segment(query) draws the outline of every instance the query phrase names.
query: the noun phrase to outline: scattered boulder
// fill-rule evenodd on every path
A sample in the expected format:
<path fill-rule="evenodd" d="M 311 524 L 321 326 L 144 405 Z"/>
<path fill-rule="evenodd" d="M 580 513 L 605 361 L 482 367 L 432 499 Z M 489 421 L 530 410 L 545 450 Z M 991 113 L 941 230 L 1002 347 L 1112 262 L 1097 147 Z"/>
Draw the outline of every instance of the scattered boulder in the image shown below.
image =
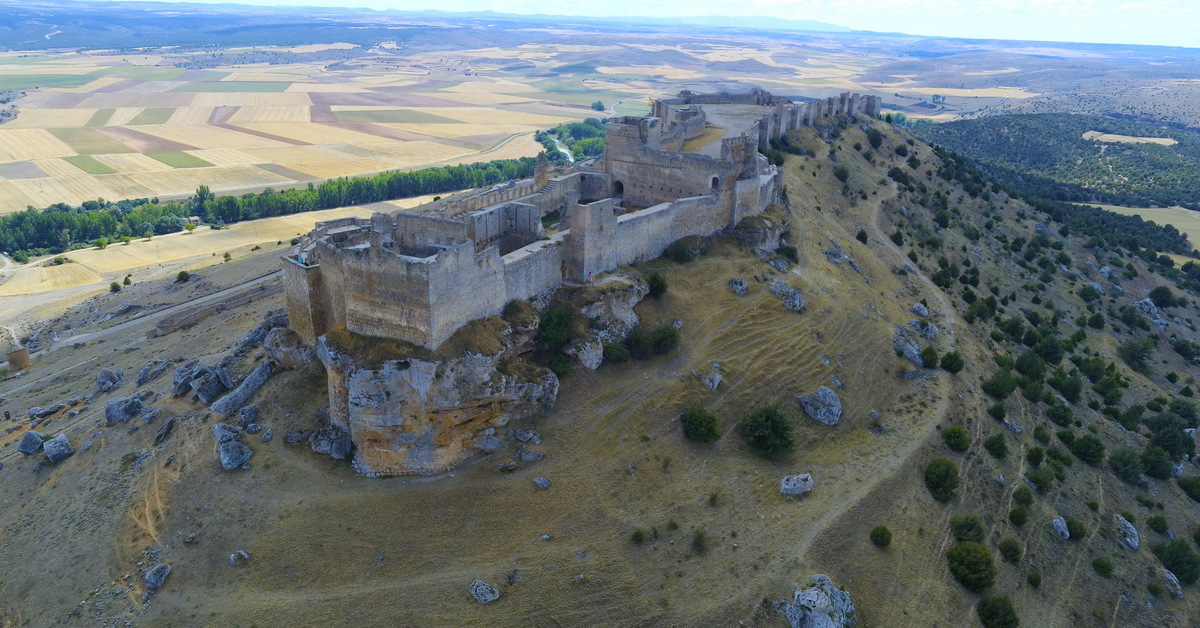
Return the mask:
<path fill-rule="evenodd" d="M 1172 476 L 1174 479 L 1178 479 L 1182 478 L 1183 474 L 1183 467 L 1182 462 L 1176 461 L 1172 463 Z"/>
<path fill-rule="evenodd" d="M 202 375 L 192 380 L 189 385 L 191 389 L 195 391 L 193 398 L 206 405 L 210 405 L 224 392 L 228 389 L 223 382 L 221 377 L 216 372 L 209 371 Z"/>
<path fill-rule="evenodd" d="M 921 349 L 912 336 L 911 332 L 902 327 L 896 327 L 894 331 L 893 342 L 893 347 L 895 351 L 903 357 L 919 367 L 924 367 L 925 365 L 921 356 Z"/>
<path fill-rule="evenodd" d="M 521 462 L 529 464 L 538 462 L 544 458 L 545 454 L 541 452 L 535 451 L 524 446 L 521 446 L 517 452 L 517 457 Z"/>
<path fill-rule="evenodd" d="M 539 489 L 547 489 L 551 487 L 551 482 L 547 478 L 543 477 L 536 477 L 532 479 L 533 484 Z"/>
<path fill-rule="evenodd" d="M 61 433 L 43 444 L 43 450 L 50 462 L 57 463 L 65 459 L 73 454 L 74 450 L 67 437 L 64 433 Z"/>
<path fill-rule="evenodd" d="M 211 407 L 214 412 L 225 414 L 231 414 L 239 410 L 267 380 L 271 374 L 274 363 L 268 360 L 258 366 L 238 387 L 215 403 Z"/>
<path fill-rule="evenodd" d="M 213 426 L 213 431 L 217 444 L 218 456 L 223 468 L 233 470 L 244 466 L 253 455 L 253 451 L 240 441 L 243 431 L 239 428 L 222 423 L 218 423 Z"/>
<path fill-rule="evenodd" d="M 1121 537 L 1121 543 L 1133 550 L 1138 550 L 1140 546 L 1140 536 L 1135 526 L 1121 515 L 1114 515 L 1118 524 Z"/>
<path fill-rule="evenodd" d="M 833 390 L 821 385 L 813 395 L 797 395 L 797 400 L 811 418 L 823 424 L 831 426 L 837 425 L 843 412 L 840 400 Z"/>
<path fill-rule="evenodd" d="M 315 452 L 329 455 L 335 459 L 345 459 L 350 456 L 353 446 L 350 432 L 335 425 L 330 425 L 312 433 L 309 439 L 310 446 Z"/>
<path fill-rule="evenodd" d="M 157 378 L 169 368 L 172 363 L 166 360 L 156 359 L 149 364 L 143 367 L 139 372 L 135 381 L 135 385 L 139 387 Z"/>
<path fill-rule="evenodd" d="M 45 408 L 41 407 L 34 407 L 29 410 L 28 415 L 30 419 L 43 419 L 56 413 L 66 407 L 67 403 L 59 403 L 54 406 Z"/>
<path fill-rule="evenodd" d="M 155 445 L 162 444 L 169 437 L 176 423 L 176 418 L 173 417 L 164 422 L 164 424 L 159 429 L 155 436 L 154 441 Z"/>
<path fill-rule="evenodd" d="M 1052 526 L 1055 533 L 1063 539 L 1070 539 L 1070 533 L 1065 520 L 1063 517 L 1057 517 L 1052 520 Z"/>
<path fill-rule="evenodd" d="M 144 580 L 148 588 L 152 591 L 156 591 L 163 586 L 167 577 L 170 573 L 172 568 L 169 563 L 160 563 L 148 571 L 144 576 Z"/>
<path fill-rule="evenodd" d="M 931 314 L 928 308 L 924 303 L 917 302 L 911 307 L 909 311 L 923 317 L 927 317 Z"/>
<path fill-rule="evenodd" d="M 922 333 L 926 340 L 936 340 L 939 334 L 939 330 L 937 326 L 931 322 L 919 319 L 914 319 L 909 321 L 909 326 Z"/>
<path fill-rule="evenodd" d="M 531 430 L 516 430 L 512 433 L 514 438 L 523 443 L 541 444 L 541 437 L 538 432 Z"/>
<path fill-rule="evenodd" d="M 30 430 L 25 432 L 21 441 L 17 448 L 18 452 L 28 456 L 42 450 L 43 446 L 43 434 L 34 430 Z"/>
<path fill-rule="evenodd" d="M 242 427 L 245 427 L 252 423 L 256 422 L 259 416 L 259 410 L 257 406 L 247 406 L 240 409 L 238 413 L 239 419 Z"/>
<path fill-rule="evenodd" d="M 279 327 L 270 330 L 263 341 L 263 346 L 272 359 L 287 368 L 298 368 L 314 362 L 318 359 L 316 348 L 305 346 L 299 335 L 290 329 Z"/>
<path fill-rule="evenodd" d="M 855 609 L 848 593 L 837 588 L 828 576 L 820 574 L 812 576 L 809 589 L 797 589 L 794 594 L 793 601 L 784 607 L 784 613 L 792 628 L 848 628 L 856 624 Z"/>
<path fill-rule="evenodd" d="M 181 396 L 187 393 L 191 388 L 191 383 L 197 376 L 196 368 L 200 366 L 198 362 L 194 362 L 186 366 L 176 368 L 173 375 L 173 394 L 176 396 Z"/>
<path fill-rule="evenodd" d="M 264 320 L 244 337 L 240 340 L 235 349 L 235 352 L 243 353 L 252 347 L 263 342 L 270 332 L 279 328 L 287 328 L 289 323 L 288 312 L 284 309 L 278 309 L 267 312 L 264 316 Z"/>
<path fill-rule="evenodd" d="M 96 386 L 96 391 L 100 393 L 107 393 L 117 388 L 126 382 L 125 377 L 120 369 L 114 370 L 102 369 L 97 373 Z"/>
<path fill-rule="evenodd" d="M 1153 301 L 1149 297 L 1134 303 L 1135 308 L 1140 312 L 1144 314 L 1160 329 L 1166 329 L 1168 325 L 1166 321 Z"/>
<path fill-rule="evenodd" d="M 1167 584 L 1167 588 L 1171 595 L 1178 599 L 1183 598 L 1183 591 L 1177 577 L 1169 570 L 1164 569 L 1163 574 Z"/>
<path fill-rule="evenodd" d="M 803 495 L 811 491 L 813 486 L 813 480 L 810 474 L 787 475 L 781 479 L 780 489 L 780 493 L 784 495 Z"/>
<path fill-rule="evenodd" d="M 768 283 L 768 287 L 771 293 L 780 298 L 783 302 L 785 308 L 791 311 L 800 312 L 805 308 L 806 304 L 799 292 L 782 281 L 777 279 L 771 279 Z"/>
<path fill-rule="evenodd" d="M 748 288 L 748 282 L 740 278 L 733 278 L 728 283 L 731 290 L 739 297 L 746 296 Z"/>
<path fill-rule="evenodd" d="M 262 435 L 260 440 L 264 443 L 269 443 L 273 438 L 273 430 L 268 428 Z"/>
<path fill-rule="evenodd" d="M 714 369 L 710 369 L 707 374 L 702 374 L 693 369 L 691 372 L 693 376 L 705 386 L 709 391 L 715 391 L 719 386 L 723 378 L 722 373 Z"/>
<path fill-rule="evenodd" d="M 113 425 L 119 423 L 126 423 L 132 418 L 141 414 L 144 409 L 141 399 L 138 397 L 129 397 L 131 398 L 118 399 L 107 402 L 105 410 L 105 420 L 107 425 Z"/>
<path fill-rule="evenodd" d="M 504 446 L 504 441 L 496 436 L 484 434 L 476 438 L 472 442 L 479 450 L 485 453 L 490 453 L 495 451 Z"/>
<path fill-rule="evenodd" d="M 499 591 L 494 587 L 476 578 L 470 583 L 468 591 L 472 598 L 480 604 L 486 604 L 499 599 L 500 595 Z"/>
<path fill-rule="evenodd" d="M 245 428 L 245 432 L 252 435 L 258 433 L 262 431 L 261 425 L 254 423 L 249 423 Z"/>

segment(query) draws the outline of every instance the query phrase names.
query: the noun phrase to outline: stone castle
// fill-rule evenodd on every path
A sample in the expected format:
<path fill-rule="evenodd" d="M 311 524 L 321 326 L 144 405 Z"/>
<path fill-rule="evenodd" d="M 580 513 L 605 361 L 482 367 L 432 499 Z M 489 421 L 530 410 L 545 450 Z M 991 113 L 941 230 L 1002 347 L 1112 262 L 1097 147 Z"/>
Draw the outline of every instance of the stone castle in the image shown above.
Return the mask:
<path fill-rule="evenodd" d="M 435 212 L 417 210 L 319 223 L 282 262 L 291 327 L 309 344 L 338 325 L 359 335 L 397 339 L 434 350 L 468 321 L 499 314 L 508 300 L 527 300 L 567 282 L 582 282 L 614 268 L 659 257 L 669 244 L 687 236 L 708 236 L 763 211 L 778 195 L 781 187 L 778 171 L 758 152 L 773 140 L 831 114 L 879 116 L 879 97 L 849 94 L 804 104 L 792 103 L 756 88 L 745 94 L 696 94 L 685 90 L 676 98 L 656 100 L 648 117 L 612 117 L 606 124 L 606 148 L 599 167 L 582 167 L 555 177 L 542 161 L 534 178 L 442 203 Z M 722 138 L 713 155 L 680 150 L 686 141 L 703 135 L 706 128 L 705 105 L 756 105 L 767 111 L 740 135 Z M 568 228 L 547 237 L 541 219 L 557 211 Z"/>
<path fill-rule="evenodd" d="M 413 210 L 319 223 L 282 261 L 290 326 L 303 344 L 318 347 L 329 374 L 330 424 L 350 432 L 357 448 L 356 469 L 365 474 L 427 473 L 446 469 L 471 454 L 474 440 L 530 410 L 518 402 L 552 403 L 558 380 L 531 388 L 491 372 L 479 374 L 471 385 L 481 390 L 510 390 L 489 403 L 503 412 L 484 413 L 479 402 L 464 414 L 458 395 L 436 390 L 436 378 L 416 378 L 423 367 L 415 361 L 366 373 L 349 372 L 324 344 L 323 335 L 343 329 L 359 336 L 393 339 L 434 351 L 468 322 L 497 315 L 513 300 L 534 300 L 567 283 L 584 283 L 618 267 L 656 258 L 681 237 L 712 235 L 760 213 L 781 197 L 781 175 L 760 152 L 791 131 L 818 124 L 828 115 L 879 116 L 879 97 L 852 94 L 806 103 L 793 103 L 755 88 L 744 94 L 700 94 L 684 91 L 675 98 L 656 100 L 648 117 L 611 117 L 605 124 L 605 154 L 595 162 L 555 173 L 541 157 L 533 178 L 454 196 Z M 734 112 L 740 128 L 723 128 L 715 139 L 711 117 L 722 106 Z M 372 390 L 355 392 L 347 382 L 360 380 Z M 543 225 L 552 221 L 564 228 L 548 233 Z"/>

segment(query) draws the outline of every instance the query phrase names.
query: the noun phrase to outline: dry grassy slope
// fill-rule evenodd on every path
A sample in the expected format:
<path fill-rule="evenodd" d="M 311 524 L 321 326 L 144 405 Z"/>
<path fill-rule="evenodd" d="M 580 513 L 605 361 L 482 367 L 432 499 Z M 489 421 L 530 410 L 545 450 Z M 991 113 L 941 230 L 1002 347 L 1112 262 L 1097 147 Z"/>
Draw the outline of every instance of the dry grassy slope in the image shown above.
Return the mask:
<path fill-rule="evenodd" d="M 987 335 L 995 327 L 982 321 L 963 330 L 956 339 L 969 364 L 955 384 L 954 410 L 939 426 L 963 425 L 975 438 L 967 454 L 953 454 L 937 438 L 925 443 L 903 472 L 878 484 L 871 496 L 856 503 L 818 538 L 813 558 L 827 565 L 835 579 L 848 585 L 872 609 L 886 609 L 906 625 L 977 626 L 971 607 L 978 598 L 953 583 L 942 554 L 954 543 L 946 523 L 955 514 L 975 512 L 984 515 L 1000 576 L 992 593 L 1011 595 L 1025 626 L 1191 626 L 1198 612 L 1193 591 L 1179 602 L 1150 597 L 1145 584 L 1161 580 L 1161 566 L 1148 549 L 1166 538 L 1145 528 L 1145 517 L 1155 513 L 1139 506 L 1134 497 L 1139 492 L 1166 505 L 1163 511 L 1179 536 L 1190 536 L 1196 522 L 1196 506 L 1173 483 L 1150 480 L 1149 491 L 1138 491 L 1118 481 L 1105 467 L 1093 468 L 1077 460 L 1068 470 L 1066 483 L 1046 497 L 1037 497 L 1029 523 L 1019 529 L 1007 522 L 1013 490 L 1025 468 L 1024 451 L 1035 444 L 1031 428 L 1042 423 L 1052 432 L 1059 429 L 1017 392 L 1007 402 L 1009 418 L 1026 427 L 1022 436 L 1007 435 L 1011 455 L 999 462 L 982 451 L 982 439 L 1004 430 L 984 412 L 994 402 L 979 393 L 978 381 L 996 371 L 991 355 L 1004 352 L 1015 357 L 1026 347 L 994 342 Z M 944 254 L 961 264 L 967 253 L 982 270 L 981 295 L 994 283 L 1002 294 L 1019 293 L 1005 317 L 1030 308 L 1046 313 L 1050 302 L 1073 321 L 1085 308 L 1075 291 L 1100 275 L 1084 266 L 1089 260 L 1099 267 L 1117 260 L 1084 247 L 1085 237 L 1065 238 L 1075 268 L 1090 278 L 1074 282 L 1060 274 L 1041 292 L 1019 290 L 1025 284 L 1038 285 L 1036 276 L 1021 269 L 983 224 L 990 216 L 1012 237 L 1032 238 L 1037 217 L 1025 205 L 1002 197 L 986 202 L 965 196 L 957 186 L 924 175 L 938 159 L 918 143 L 915 152 L 923 163 L 916 179 L 949 192 L 954 210 L 951 228 L 936 232 L 944 242 L 940 251 L 919 251 L 921 268 L 936 270 L 936 255 Z M 1132 372 L 1118 359 L 1111 321 L 1103 332 L 1089 329 L 1085 349 L 1117 363 L 1132 381 L 1121 407 L 1174 393 L 1194 377 L 1194 371 L 1161 342 L 1151 378 Z M 899 228 L 910 245 L 918 232 L 931 232 L 934 212 L 921 206 L 917 195 L 906 194 L 886 205 L 879 224 L 886 234 Z M 946 506 L 935 503 L 924 488 L 919 471 L 934 456 L 957 457 L 963 482 L 956 499 Z M 1093 426 L 1110 450 L 1117 445 L 1145 446 L 1145 439 L 1127 432 L 1080 403 L 1073 409 L 1085 427 Z M 1120 306 L 1142 298 L 1150 288 L 1166 283 L 1134 259 L 1140 277 L 1124 283 L 1124 297 L 1109 291 L 1103 305 Z M 1117 546 L 1113 514 L 1125 510 L 1136 513 L 1143 547 L 1136 553 Z M 1063 542 L 1050 532 L 1050 519 L 1061 514 L 1085 522 L 1092 532 L 1082 543 Z M 1002 538 L 1019 538 L 1025 553 L 1017 567 L 1003 562 L 994 548 Z M 896 538 L 887 551 L 878 551 L 863 542 L 873 525 L 888 524 Z M 1111 556 L 1117 567 L 1112 580 L 1099 577 L 1090 566 L 1093 557 Z M 961 228 L 971 224 L 988 234 L 975 244 L 963 237 Z M 1024 580 L 1032 570 L 1042 571 L 1042 588 L 1033 590 Z M 1194 339 L 1195 332 L 1174 323 L 1161 340 L 1174 333 Z M 851 177 L 852 190 L 875 187 L 866 177 Z M 1169 384 L 1163 376 L 1172 370 L 1185 376 L 1177 385 Z M 1193 321 L 1197 312 L 1181 306 L 1172 313 Z M 878 154 L 891 155 L 897 142 L 890 138 Z M 1101 507 L 1094 514 L 1085 503 L 1095 500 Z M 1004 487 L 995 482 L 1000 472 L 1008 479 Z M 1033 294 L 1041 294 L 1042 306 L 1032 303 Z M 895 156 L 880 171 L 903 160 Z M 866 142 L 851 135 L 845 143 Z M 964 311 L 965 302 L 951 297 Z M 1084 400 L 1096 398 L 1089 390 Z"/>
<path fill-rule="evenodd" d="M 0 499 L 19 506 L 0 511 L 0 547 L 11 567 L 0 573 L 0 600 L 34 626 L 132 617 L 138 625 L 655 625 L 780 625 L 781 619 L 761 615 L 762 598 L 779 599 L 814 572 L 827 572 L 850 590 L 870 625 L 973 625 L 973 601 L 948 575 L 943 558 L 950 514 L 973 509 L 987 514 L 996 537 L 1006 536 L 1007 491 L 994 487 L 995 472 L 1019 476 L 1019 456 L 997 465 L 977 445 L 993 427 L 976 383 L 994 349 L 982 331 L 961 325 L 948 300 L 920 277 L 891 272 L 906 259 L 886 238 L 902 204 L 927 223 L 929 218 L 882 179 L 889 163 L 869 164 L 848 147 L 864 135 L 850 128 L 838 144 L 854 190 L 867 189 L 867 199 L 842 196 L 828 159 L 789 158 L 785 175 L 794 214 L 792 241 L 799 247 L 798 274 L 776 275 L 807 291 L 807 312 L 791 314 L 753 277 L 772 271 L 728 241 L 714 241 L 709 255 L 688 266 L 656 261 L 671 287 L 664 299 L 639 306 L 646 320 L 684 319 L 681 349 L 669 357 L 568 375 L 555 410 L 524 423 L 543 432 L 546 461 L 506 476 L 494 470 L 503 452 L 438 478 L 358 479 L 346 466 L 279 439 L 291 427 L 310 427 L 326 396 L 318 366 L 275 376 L 255 399 L 278 438 L 268 445 L 251 438 L 252 470 L 223 473 L 215 462 L 208 417 L 188 402 L 154 402 L 165 414 L 187 417 L 165 446 L 152 446 L 153 430 L 88 428 L 108 397 L 102 397 L 75 420 L 74 443 L 93 438 L 97 446 L 37 475 L 5 449 Z M 1089 620 L 1094 607 L 1111 611 L 1121 591 L 1130 590 L 1144 608 L 1144 571 L 1155 563 L 1144 548 L 1134 561 L 1121 558 L 1110 536 L 1068 546 L 1049 537 L 1046 527 L 1053 510 L 1095 523 L 1081 503 L 1098 498 L 1102 514 L 1136 506 L 1125 487 L 1109 486 L 1097 497 L 1100 475 L 1076 463 L 1064 489 L 1039 502 L 1023 533 L 1029 554 L 1018 570 L 1003 564 L 997 591 L 1015 595 L 1026 625 L 1061 625 Z M 94 357 L 93 365 L 7 397 L 19 409 L 87 392 L 100 365 L 135 371 L 152 356 L 215 356 L 243 335 L 279 297 L 150 343 L 134 338 L 53 353 L 39 368 L 45 374 Z M 913 318 L 906 309 L 922 296 L 947 314 L 938 346 L 960 345 L 972 370 L 912 382 L 898 377 L 905 365 L 891 350 L 891 328 Z M 735 420 L 751 407 L 774 401 L 796 418 L 800 447 L 792 457 L 770 463 L 749 454 L 736 433 Z M 921 485 L 920 472 L 929 456 L 947 454 L 933 428 L 959 423 L 969 426 L 977 444 L 962 460 L 965 503 L 935 504 Z M 832 374 L 843 380 L 846 415 L 835 429 L 821 426 L 803 416 L 792 397 L 830 383 Z M 721 417 L 725 437 L 710 447 L 684 442 L 674 417 L 690 404 L 706 405 Z M 141 616 L 140 551 L 154 547 L 176 570 Z M 780 475 L 813 472 L 818 487 L 803 501 L 778 496 Z M 477 577 L 502 586 L 503 599 L 482 608 L 466 597 L 466 584 Z M 727 374 L 718 392 L 708 392 L 687 374 L 718 360 Z M 870 281 L 824 258 L 828 235 L 859 262 Z M 1118 559 L 1117 578 L 1100 582 L 1087 563 L 1100 550 Z M 879 522 L 892 526 L 897 540 L 883 553 L 868 544 L 867 531 Z M 1185 512 L 1176 489 L 1161 485 L 1151 491 L 1181 523 Z M 1031 564 L 1047 575 L 1040 593 L 1019 586 Z M 628 537 L 635 528 L 658 531 L 658 541 L 635 547 Z M 725 285 L 734 276 L 750 279 L 750 295 L 738 299 Z M 229 567 L 227 556 L 240 548 L 254 556 L 245 566 Z M 1178 619 L 1193 610 L 1190 596 L 1167 607 Z M 538 493 L 529 481 L 536 474 L 552 479 L 551 490 Z M 708 535 L 705 553 L 691 548 L 697 528 Z M 128 455 L 144 450 L 149 459 L 128 469 Z M 1009 412 L 1028 426 L 1033 422 L 1014 401 Z M 1009 277 L 1013 269 L 998 267 L 983 276 Z M 865 247 L 853 238 L 860 227 L 871 236 Z M 503 581 L 514 568 L 524 575 L 511 586 Z M 1120 615 L 1124 625 L 1158 624 Z M 113 588 L 128 581 L 132 591 L 114 596 Z M 22 381 L 0 383 L 1 395 Z M 81 615 L 64 619 L 84 599 Z M 1154 384 L 1138 380 L 1138 395 Z M 181 542 L 197 531 L 197 544 Z M 149 386 L 165 392 L 167 380 Z"/>

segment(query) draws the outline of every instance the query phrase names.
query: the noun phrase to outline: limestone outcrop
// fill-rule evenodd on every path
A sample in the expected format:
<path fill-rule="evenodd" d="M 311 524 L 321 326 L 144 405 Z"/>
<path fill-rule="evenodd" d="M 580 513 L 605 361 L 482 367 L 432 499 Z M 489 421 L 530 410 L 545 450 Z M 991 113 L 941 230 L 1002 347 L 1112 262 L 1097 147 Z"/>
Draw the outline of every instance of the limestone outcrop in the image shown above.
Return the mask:
<path fill-rule="evenodd" d="M 842 414 L 842 406 L 839 398 L 833 390 L 822 385 L 813 395 L 797 395 L 797 400 L 811 418 L 825 425 L 832 426 L 837 425 Z"/>
<path fill-rule="evenodd" d="M 784 613 L 792 628 L 850 628 L 856 624 L 855 609 L 848 593 L 837 588 L 828 576 L 821 574 L 812 576 L 809 588 L 796 590 L 792 602 L 784 606 Z"/>
<path fill-rule="evenodd" d="M 512 419 L 528 417 L 554 404 L 560 382 L 550 370 L 536 368 L 520 359 L 520 354 L 532 348 L 532 330 L 514 330 L 508 326 L 498 334 L 487 334 L 494 345 L 491 351 L 475 352 L 467 350 L 454 357 L 441 358 L 419 349 L 408 355 L 376 355 L 373 364 L 360 352 L 322 335 L 316 351 L 328 374 L 331 426 L 347 431 L 353 444 L 353 466 L 361 474 L 373 477 L 393 475 L 430 474 L 443 471 L 490 448 L 490 439 L 480 437 L 496 433 Z"/>

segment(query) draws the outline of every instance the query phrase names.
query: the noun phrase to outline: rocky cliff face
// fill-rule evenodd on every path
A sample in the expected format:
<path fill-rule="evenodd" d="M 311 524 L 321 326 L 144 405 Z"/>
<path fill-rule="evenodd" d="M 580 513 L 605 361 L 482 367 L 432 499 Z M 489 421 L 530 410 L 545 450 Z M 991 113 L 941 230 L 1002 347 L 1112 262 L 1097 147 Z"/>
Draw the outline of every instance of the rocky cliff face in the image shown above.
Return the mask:
<path fill-rule="evenodd" d="M 475 440 L 496 433 L 511 420 L 535 414 L 555 403 L 559 385 L 556 375 L 545 369 L 536 369 L 518 357 L 530 347 L 530 331 L 508 328 L 500 335 L 500 349 L 489 356 L 468 351 L 454 358 L 440 359 L 429 356 L 383 360 L 379 365 L 366 365 L 322 336 L 316 352 L 328 374 L 331 424 L 348 431 L 355 446 L 353 465 L 360 474 L 371 476 L 429 474 L 444 471 L 480 452 Z"/>

